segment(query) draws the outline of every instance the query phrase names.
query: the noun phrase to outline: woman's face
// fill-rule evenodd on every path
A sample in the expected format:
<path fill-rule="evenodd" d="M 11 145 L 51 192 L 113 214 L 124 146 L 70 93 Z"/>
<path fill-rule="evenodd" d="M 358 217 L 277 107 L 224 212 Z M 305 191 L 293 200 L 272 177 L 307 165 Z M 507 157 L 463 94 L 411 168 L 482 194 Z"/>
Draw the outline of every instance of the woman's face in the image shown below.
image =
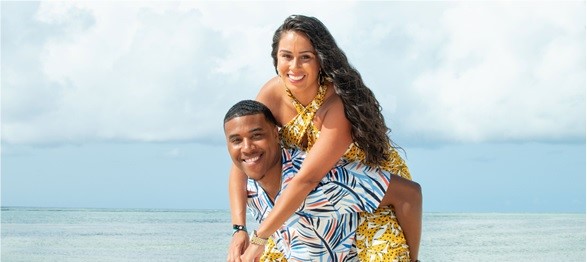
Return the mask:
<path fill-rule="evenodd" d="M 309 90 L 316 91 L 319 85 L 318 77 L 320 68 L 319 61 L 314 48 L 310 40 L 305 34 L 292 31 L 288 31 L 283 33 L 278 45 L 277 58 L 277 70 L 281 79 L 289 89 L 294 92 L 299 91 Z"/>

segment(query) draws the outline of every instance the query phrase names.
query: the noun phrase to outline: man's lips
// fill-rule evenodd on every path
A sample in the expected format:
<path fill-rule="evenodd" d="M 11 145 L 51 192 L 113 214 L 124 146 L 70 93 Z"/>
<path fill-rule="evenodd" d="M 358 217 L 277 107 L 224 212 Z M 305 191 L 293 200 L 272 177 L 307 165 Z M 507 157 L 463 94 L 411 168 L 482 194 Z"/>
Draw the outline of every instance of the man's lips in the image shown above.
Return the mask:
<path fill-rule="evenodd" d="M 242 162 L 246 163 L 247 164 L 252 164 L 259 160 L 262 155 L 261 153 L 260 155 L 258 155 L 254 157 L 242 158 Z"/>

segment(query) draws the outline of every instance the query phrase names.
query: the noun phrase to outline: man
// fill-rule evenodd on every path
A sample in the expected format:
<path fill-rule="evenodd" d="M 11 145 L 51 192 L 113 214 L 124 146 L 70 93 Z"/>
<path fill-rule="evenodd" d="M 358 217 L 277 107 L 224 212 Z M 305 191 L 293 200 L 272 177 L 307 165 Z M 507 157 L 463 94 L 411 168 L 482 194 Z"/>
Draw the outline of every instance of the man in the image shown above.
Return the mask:
<path fill-rule="evenodd" d="M 341 160 L 318 184 L 309 194 L 304 202 L 297 210 L 273 235 L 277 249 L 284 254 L 287 261 L 350 261 L 357 260 L 357 251 L 355 245 L 355 233 L 359 219 L 358 212 L 373 212 L 382 203 L 391 178 L 389 173 L 376 168 L 371 168 L 360 163 Z M 280 148 L 277 123 L 269 109 L 257 101 L 245 100 L 234 105 L 227 113 L 224 119 L 224 129 L 228 151 L 234 164 L 249 177 L 247 185 L 248 197 L 247 206 L 260 224 L 271 211 L 275 202 L 279 197 L 279 192 L 285 188 L 298 171 L 305 157 L 305 153 L 298 150 Z M 264 245 L 266 240 L 259 238 L 254 231 L 251 237 L 251 244 Z M 247 230 L 242 226 L 235 225 L 235 230 Z"/>

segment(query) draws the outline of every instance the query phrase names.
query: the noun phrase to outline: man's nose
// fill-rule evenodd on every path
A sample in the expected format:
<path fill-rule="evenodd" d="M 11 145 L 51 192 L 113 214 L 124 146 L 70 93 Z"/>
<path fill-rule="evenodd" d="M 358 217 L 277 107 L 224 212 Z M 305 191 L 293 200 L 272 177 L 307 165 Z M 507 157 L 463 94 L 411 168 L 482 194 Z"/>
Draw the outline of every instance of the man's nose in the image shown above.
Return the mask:
<path fill-rule="evenodd" d="M 244 151 L 251 151 L 255 149 L 256 147 L 253 141 L 249 139 L 245 139 L 243 142 L 244 145 L 243 148 Z"/>

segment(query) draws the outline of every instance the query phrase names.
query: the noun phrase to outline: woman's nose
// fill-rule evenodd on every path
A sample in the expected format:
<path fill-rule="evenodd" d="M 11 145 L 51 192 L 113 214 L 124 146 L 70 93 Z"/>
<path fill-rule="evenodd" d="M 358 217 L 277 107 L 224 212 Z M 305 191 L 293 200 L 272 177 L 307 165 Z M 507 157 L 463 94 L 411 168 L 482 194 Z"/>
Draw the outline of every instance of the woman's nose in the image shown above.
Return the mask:
<path fill-rule="evenodd" d="M 292 69 L 300 67 L 299 60 L 300 59 L 295 58 L 291 60 L 290 63 L 290 69 Z"/>

